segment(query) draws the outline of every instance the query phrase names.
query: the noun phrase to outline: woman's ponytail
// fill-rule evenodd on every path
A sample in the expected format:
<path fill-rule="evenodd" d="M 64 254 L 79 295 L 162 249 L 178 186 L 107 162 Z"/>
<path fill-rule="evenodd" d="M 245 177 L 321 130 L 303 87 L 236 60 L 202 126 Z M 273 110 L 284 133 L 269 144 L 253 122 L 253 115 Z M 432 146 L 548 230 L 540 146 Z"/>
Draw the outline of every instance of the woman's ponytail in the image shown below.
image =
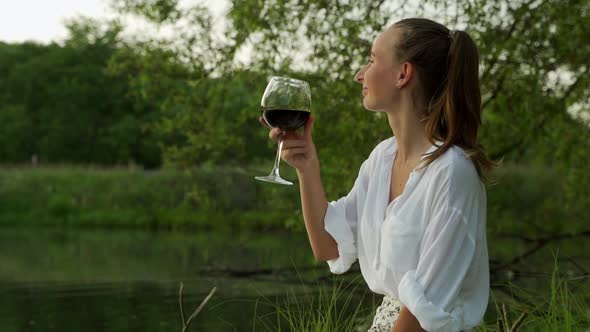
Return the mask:
<path fill-rule="evenodd" d="M 427 133 L 432 140 L 438 140 L 443 142 L 442 146 L 426 158 L 425 166 L 429 164 L 453 145 L 461 147 L 472 161 L 481 179 L 486 182 L 485 173 L 500 165 L 501 162 L 494 162 L 488 158 L 482 145 L 478 143 L 478 130 L 482 123 L 481 96 L 479 80 L 479 54 L 476 44 L 466 31 L 452 31 L 437 23 L 426 19 L 407 19 L 394 24 L 404 29 L 401 39 L 395 49 L 399 57 L 414 64 L 420 78 L 427 107 L 423 119 Z"/>

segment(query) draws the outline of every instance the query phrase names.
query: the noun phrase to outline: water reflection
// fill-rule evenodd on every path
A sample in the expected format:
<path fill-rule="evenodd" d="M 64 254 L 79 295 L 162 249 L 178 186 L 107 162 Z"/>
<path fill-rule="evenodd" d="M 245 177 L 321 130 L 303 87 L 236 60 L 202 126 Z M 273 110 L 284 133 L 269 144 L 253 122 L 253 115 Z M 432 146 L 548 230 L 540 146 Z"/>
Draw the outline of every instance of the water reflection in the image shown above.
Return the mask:
<path fill-rule="evenodd" d="M 255 316 L 273 315 L 275 309 L 271 304 L 284 301 L 288 293 L 297 295 L 298 299 L 318 293 L 317 279 L 330 280 L 327 267 L 323 264 L 315 264 L 305 234 L 280 233 L 160 232 L 129 230 L 72 230 L 0 228 L 0 331 L 106 331 L 180 331 L 181 321 L 178 303 L 179 282 L 184 282 L 185 306 L 187 317 L 216 285 L 219 290 L 191 325 L 189 331 L 267 331 L 256 321 Z M 564 241 L 544 248 L 514 267 L 518 272 L 517 285 L 526 289 L 538 299 L 533 302 L 544 307 L 551 289 L 550 281 L 554 263 L 552 252 L 559 249 L 559 265 L 562 272 L 582 273 L 590 261 L 587 241 Z M 516 253 L 528 251 L 528 246 L 496 240 L 490 241 L 490 256 L 506 261 Z M 495 299 L 502 303 L 510 294 L 494 274 L 491 287 L 504 290 L 495 292 Z M 580 288 L 588 278 L 571 283 L 571 288 L 580 299 L 588 301 L 588 292 Z M 494 303 L 491 298 L 485 321 L 494 322 L 496 317 Z M 373 308 L 380 297 L 374 295 L 363 308 Z M 355 302 L 368 290 L 361 280 L 359 296 L 355 296 Z M 350 277 L 359 276 L 353 272 Z"/>
<path fill-rule="evenodd" d="M 272 307 L 260 304 L 262 296 L 271 302 L 273 298 L 285 296 L 287 288 L 301 293 L 310 291 L 311 287 L 297 281 L 295 267 L 314 267 L 304 234 L 267 234 L 180 233 L 136 231 L 23 229 L 1 228 L 0 233 L 0 323 L 3 331 L 167 331 L 180 330 L 181 323 L 178 301 L 179 281 L 184 283 L 185 310 L 188 316 L 215 285 L 219 290 L 191 325 L 192 331 L 251 331 L 255 316 L 254 309 L 260 315 L 273 311 Z M 262 274 L 249 278 L 231 278 L 226 271 L 253 271 L 281 267 L 287 276 Z M 327 270 L 323 267 L 308 273 L 328 275 Z"/>

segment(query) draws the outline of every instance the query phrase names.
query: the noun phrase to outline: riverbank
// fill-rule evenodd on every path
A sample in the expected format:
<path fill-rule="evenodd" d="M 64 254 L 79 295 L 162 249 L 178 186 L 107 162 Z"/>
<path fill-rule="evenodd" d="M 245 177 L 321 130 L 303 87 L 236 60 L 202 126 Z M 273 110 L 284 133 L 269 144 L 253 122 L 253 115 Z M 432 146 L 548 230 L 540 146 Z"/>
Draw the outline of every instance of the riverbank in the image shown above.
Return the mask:
<path fill-rule="evenodd" d="M 169 169 L 149 171 L 131 167 L 111 168 L 84 166 L 12 167 L 0 167 L 0 225 L 172 229 L 221 229 L 276 230 L 283 229 L 304 231 L 300 205 L 298 185 L 286 187 L 256 181 L 252 178 L 265 170 L 253 170 L 218 168 L 207 168 L 184 171 Z M 585 213 L 568 204 L 561 189 L 562 177 L 557 170 L 519 165 L 506 165 L 493 177 L 499 184 L 488 187 L 488 230 L 493 233 L 500 232 L 516 232 L 533 236 L 541 232 L 563 232 L 574 233 L 583 229 L 585 223 L 577 217 Z M 338 199 L 340 193 L 328 193 L 328 200 Z M 341 184 L 343 195 L 350 188 L 351 184 Z M 329 181 L 329 169 L 325 177 L 324 182 Z"/>
<path fill-rule="evenodd" d="M 236 227 L 255 229 L 265 228 L 276 229 L 284 228 L 284 220 L 277 211 L 251 209 L 239 198 L 243 193 L 249 200 L 257 194 L 254 186 L 244 185 L 252 179 L 240 179 L 247 176 L 238 172 L 229 176 L 222 174 L 213 177 L 212 171 L 202 170 L 190 172 L 175 170 L 164 170 L 146 171 L 136 168 L 107 168 L 91 166 L 48 166 L 44 167 L 0 167 L 0 226 L 44 226 L 173 229 L 200 229 Z M 232 182 L 242 187 L 236 191 L 231 190 Z"/>

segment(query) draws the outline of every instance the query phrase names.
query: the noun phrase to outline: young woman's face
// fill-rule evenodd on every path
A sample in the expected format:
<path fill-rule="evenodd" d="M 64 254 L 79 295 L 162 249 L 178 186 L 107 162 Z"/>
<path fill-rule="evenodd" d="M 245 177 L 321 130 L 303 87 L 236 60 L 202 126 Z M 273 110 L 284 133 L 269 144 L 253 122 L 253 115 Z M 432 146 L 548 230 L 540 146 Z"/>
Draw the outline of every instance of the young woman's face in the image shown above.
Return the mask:
<path fill-rule="evenodd" d="M 382 111 L 391 108 L 398 98 L 399 92 L 396 86 L 398 73 L 396 61 L 393 52 L 393 46 L 397 38 L 397 29 L 393 28 L 382 32 L 375 40 L 371 52 L 369 61 L 355 76 L 355 80 L 363 85 L 363 104 L 366 109 L 374 111 Z"/>

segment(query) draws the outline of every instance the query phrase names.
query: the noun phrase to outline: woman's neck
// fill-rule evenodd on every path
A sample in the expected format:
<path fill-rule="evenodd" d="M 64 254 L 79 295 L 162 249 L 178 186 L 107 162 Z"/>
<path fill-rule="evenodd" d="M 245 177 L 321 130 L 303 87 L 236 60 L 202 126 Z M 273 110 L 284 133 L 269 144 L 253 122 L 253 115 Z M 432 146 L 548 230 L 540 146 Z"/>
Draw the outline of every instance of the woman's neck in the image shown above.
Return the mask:
<path fill-rule="evenodd" d="M 417 114 L 417 110 L 411 107 L 411 103 L 405 102 L 400 105 L 387 111 L 388 120 L 394 136 L 396 137 L 398 149 L 396 159 L 403 165 L 412 165 L 419 161 L 424 153 L 433 145 L 429 140 L 424 126 L 420 121 Z"/>

